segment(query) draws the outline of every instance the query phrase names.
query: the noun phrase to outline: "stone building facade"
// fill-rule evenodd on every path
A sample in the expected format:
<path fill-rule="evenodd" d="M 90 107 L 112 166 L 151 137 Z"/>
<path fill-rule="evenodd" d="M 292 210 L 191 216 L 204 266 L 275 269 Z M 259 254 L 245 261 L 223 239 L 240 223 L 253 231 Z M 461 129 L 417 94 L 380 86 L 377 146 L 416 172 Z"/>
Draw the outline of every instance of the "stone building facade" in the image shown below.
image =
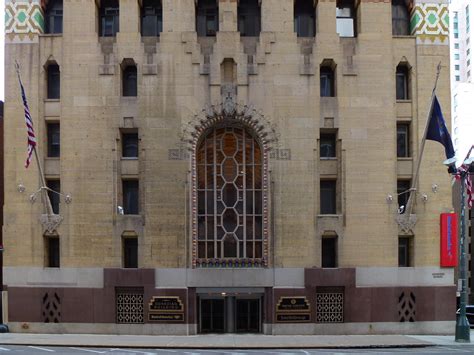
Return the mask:
<path fill-rule="evenodd" d="M 418 222 L 409 229 L 397 225 L 398 210 L 403 212 L 425 125 L 438 63 L 442 66 L 437 93 L 448 123 L 450 116 L 447 4 L 443 1 L 301 1 L 285 0 L 41 1 L 6 0 L 6 55 L 4 256 L 10 330 L 19 331 L 154 334 L 189 334 L 209 332 L 252 332 L 270 334 L 445 333 L 454 332 L 455 293 L 453 268 L 440 268 L 439 213 L 451 212 L 450 181 L 442 164 L 443 146 L 427 141 L 413 210 Z M 45 223 L 45 202 L 38 193 L 39 173 L 35 163 L 24 169 L 26 132 L 14 61 L 19 63 L 34 122 L 40 160 L 43 166 L 53 210 L 62 217 L 55 224 Z"/>

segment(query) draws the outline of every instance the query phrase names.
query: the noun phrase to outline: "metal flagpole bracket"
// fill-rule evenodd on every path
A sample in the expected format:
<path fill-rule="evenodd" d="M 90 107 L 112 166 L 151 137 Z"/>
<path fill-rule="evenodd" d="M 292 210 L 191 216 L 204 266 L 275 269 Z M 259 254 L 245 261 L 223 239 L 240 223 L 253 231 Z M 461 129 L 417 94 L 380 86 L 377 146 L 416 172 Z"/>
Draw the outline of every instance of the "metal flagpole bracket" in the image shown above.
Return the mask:
<path fill-rule="evenodd" d="M 40 216 L 40 221 L 43 226 L 48 233 L 54 233 L 54 232 L 60 224 L 61 223 L 63 219 L 60 215 L 52 214 L 44 214 Z"/>

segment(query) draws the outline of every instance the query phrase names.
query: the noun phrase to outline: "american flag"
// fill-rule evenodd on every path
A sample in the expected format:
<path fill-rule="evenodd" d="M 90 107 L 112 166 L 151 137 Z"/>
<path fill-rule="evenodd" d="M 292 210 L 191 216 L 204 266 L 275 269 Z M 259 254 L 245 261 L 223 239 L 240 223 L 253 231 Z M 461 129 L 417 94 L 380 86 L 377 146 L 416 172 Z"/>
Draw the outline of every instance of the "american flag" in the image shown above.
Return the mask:
<path fill-rule="evenodd" d="M 25 116 L 25 120 L 27 128 L 28 137 L 27 142 L 28 143 L 27 150 L 27 158 L 25 164 L 26 169 L 31 162 L 33 151 L 36 145 L 36 139 L 33 127 L 33 124 L 28 105 L 24 88 L 21 81 L 19 69 L 17 65 L 17 72 L 20 85 L 22 98 L 24 107 Z"/>
<path fill-rule="evenodd" d="M 470 173 L 468 172 L 469 170 L 469 166 L 464 164 L 458 168 L 459 172 L 466 172 L 465 185 L 466 190 L 467 194 L 467 204 L 469 209 L 471 209 L 473 205 L 474 199 L 473 186 L 472 177 Z"/>

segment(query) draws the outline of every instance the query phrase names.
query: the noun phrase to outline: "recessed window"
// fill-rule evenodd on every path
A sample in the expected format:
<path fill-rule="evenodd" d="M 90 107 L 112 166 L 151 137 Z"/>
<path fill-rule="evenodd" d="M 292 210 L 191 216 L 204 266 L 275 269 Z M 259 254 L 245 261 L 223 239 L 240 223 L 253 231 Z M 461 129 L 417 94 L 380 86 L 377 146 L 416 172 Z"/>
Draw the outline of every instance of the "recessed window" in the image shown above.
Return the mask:
<path fill-rule="evenodd" d="M 458 71 L 460 70 L 460 65 L 456 64 L 458 65 L 455 65 L 455 70 Z"/>
<path fill-rule="evenodd" d="M 122 135 L 122 157 L 129 158 L 137 158 L 138 156 L 138 133 L 134 132 L 135 133 L 129 133 L 123 132 Z"/>
<path fill-rule="evenodd" d="M 122 78 L 122 84 L 123 96 L 130 97 L 136 97 L 137 95 L 137 67 L 134 65 L 129 65 L 123 69 Z"/>
<path fill-rule="evenodd" d="M 47 98 L 50 99 L 59 99 L 60 97 L 60 73 L 59 66 L 56 64 L 50 64 L 47 68 Z"/>
<path fill-rule="evenodd" d="M 214 37 L 219 29 L 218 13 L 219 15 L 218 6 L 218 1 L 214 0 L 198 0 L 197 4 L 196 13 L 196 29 L 198 36 L 203 37 Z"/>
<path fill-rule="evenodd" d="M 60 241 L 58 236 L 46 236 L 44 237 L 45 243 L 45 249 L 46 255 L 45 257 L 46 267 L 55 268 L 59 268 L 60 266 Z"/>
<path fill-rule="evenodd" d="M 334 133 L 321 133 L 320 136 L 320 157 L 323 158 L 335 158 L 336 156 L 336 134 Z"/>
<path fill-rule="evenodd" d="M 54 214 L 59 214 L 60 198 L 60 180 L 58 179 L 48 179 L 46 183 L 48 188 L 51 190 L 48 190 L 48 194 L 51 204 L 52 209 Z"/>
<path fill-rule="evenodd" d="M 138 266 L 138 238 L 134 237 L 125 237 L 122 239 L 123 243 L 123 267 L 126 268 L 137 268 Z"/>
<path fill-rule="evenodd" d="M 99 21 L 99 36 L 104 37 L 111 37 L 116 36 L 116 34 L 119 30 L 119 4 L 118 0 L 100 0 Z"/>
<path fill-rule="evenodd" d="M 412 266 L 411 259 L 412 250 L 411 243 L 412 245 L 411 239 L 413 238 L 407 237 L 399 237 L 398 242 L 398 266 L 401 267 L 408 267 Z"/>
<path fill-rule="evenodd" d="M 409 124 L 407 123 L 401 123 L 397 124 L 397 157 L 402 158 L 406 157 L 410 157 L 410 151 L 409 147 L 410 139 L 410 135 Z"/>
<path fill-rule="evenodd" d="M 337 236 L 322 236 L 322 244 L 321 248 L 322 256 L 322 268 L 333 268 L 337 267 Z"/>
<path fill-rule="evenodd" d="M 455 43 L 454 46 L 455 49 L 459 49 L 459 43 Z"/>
<path fill-rule="evenodd" d="M 459 53 L 455 53 L 454 55 L 454 59 L 457 60 L 461 59 L 460 58 L 460 57 Z"/>
<path fill-rule="evenodd" d="M 305 0 L 295 0 L 294 5 L 294 27 L 298 37 L 314 37 L 316 32 L 315 11 L 314 2 Z"/>
<path fill-rule="evenodd" d="M 409 100 L 410 98 L 409 85 L 409 70 L 407 66 L 405 65 L 398 65 L 396 69 L 396 99 L 399 100 Z"/>
<path fill-rule="evenodd" d="M 238 30 L 241 36 L 247 36 L 254 37 L 259 36 L 261 28 L 261 12 L 259 4 L 259 0 L 240 0 L 238 3 Z"/>
<path fill-rule="evenodd" d="M 141 23 L 141 30 L 142 36 L 151 36 L 155 37 L 159 36 L 162 31 L 162 21 L 163 23 L 162 14 L 162 7 L 161 0 L 143 0 Z"/>
<path fill-rule="evenodd" d="M 337 0 L 336 15 L 336 29 L 339 36 L 344 37 L 356 37 L 356 23 L 355 19 L 356 13 L 354 6 L 354 0 Z"/>
<path fill-rule="evenodd" d="M 322 180 L 320 183 L 320 214 L 336 214 L 336 180 Z"/>
<path fill-rule="evenodd" d="M 139 214 L 139 184 L 138 180 L 123 180 L 122 186 L 123 188 L 122 193 L 123 191 L 123 206 L 124 214 L 131 214 L 135 215 Z"/>
<path fill-rule="evenodd" d="M 50 157 L 59 157 L 60 155 L 60 124 L 58 123 L 47 123 L 47 156 Z"/>
<path fill-rule="evenodd" d="M 46 8 L 44 20 L 45 22 L 45 33 L 50 34 L 59 34 L 63 32 L 63 0 L 50 0 Z"/>
<path fill-rule="evenodd" d="M 410 193 L 411 184 L 411 180 L 398 180 L 397 183 L 397 193 L 398 199 L 399 213 L 401 214 L 405 213 Z"/>
<path fill-rule="evenodd" d="M 455 81 L 460 81 L 460 76 L 458 75 L 455 76 Z"/>
<path fill-rule="evenodd" d="M 410 17 L 408 8 L 405 0 L 392 0 L 392 35 L 410 35 Z"/>
<path fill-rule="evenodd" d="M 333 69 L 332 66 L 328 65 L 324 65 L 320 67 L 320 96 L 323 97 L 334 97 L 335 95 L 335 74 Z"/>

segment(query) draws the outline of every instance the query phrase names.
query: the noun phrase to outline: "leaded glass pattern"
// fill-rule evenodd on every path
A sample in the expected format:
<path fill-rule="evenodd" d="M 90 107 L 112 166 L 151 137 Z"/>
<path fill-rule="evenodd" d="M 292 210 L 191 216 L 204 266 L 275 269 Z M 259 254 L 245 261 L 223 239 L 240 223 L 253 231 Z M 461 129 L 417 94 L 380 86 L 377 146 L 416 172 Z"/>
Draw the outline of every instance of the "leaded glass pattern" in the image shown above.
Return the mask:
<path fill-rule="evenodd" d="M 262 175 L 263 153 L 259 144 L 250 132 L 243 127 L 232 126 L 212 128 L 198 146 L 196 154 L 197 184 L 197 256 L 198 265 L 211 259 L 242 260 L 257 260 L 262 259 L 264 234 L 263 229 L 264 224 L 263 203 L 264 196 Z"/>

